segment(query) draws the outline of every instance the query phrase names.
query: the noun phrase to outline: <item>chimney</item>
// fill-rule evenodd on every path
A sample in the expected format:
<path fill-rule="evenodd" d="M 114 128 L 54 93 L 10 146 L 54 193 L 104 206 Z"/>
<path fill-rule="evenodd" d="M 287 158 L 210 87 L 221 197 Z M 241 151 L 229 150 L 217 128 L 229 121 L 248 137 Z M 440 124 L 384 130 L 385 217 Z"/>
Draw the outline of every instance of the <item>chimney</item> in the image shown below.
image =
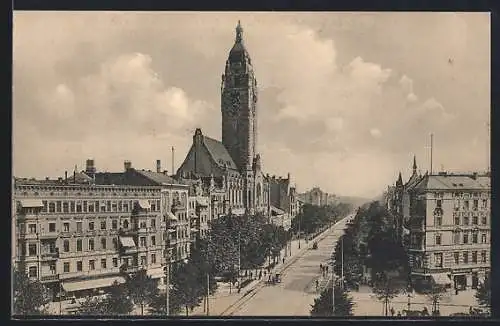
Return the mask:
<path fill-rule="evenodd" d="M 124 170 L 127 171 L 131 169 L 132 168 L 132 164 L 131 161 L 127 161 L 129 160 L 125 161 L 124 162 Z"/>
<path fill-rule="evenodd" d="M 67 184 L 67 171 L 65 171 L 65 181 Z"/>
<path fill-rule="evenodd" d="M 472 179 L 475 180 L 477 180 L 478 174 L 479 173 L 475 172 L 472 174 Z"/>
<path fill-rule="evenodd" d="M 290 173 L 287 174 L 287 179 L 290 180 Z"/>
<path fill-rule="evenodd" d="M 92 159 L 87 159 L 86 162 L 86 170 L 85 170 L 88 175 L 92 176 L 95 172 L 94 160 Z"/>
<path fill-rule="evenodd" d="M 168 171 L 166 170 L 164 170 L 163 173 L 164 175 L 168 175 Z"/>
<path fill-rule="evenodd" d="M 58 180 L 61 184 L 63 180 L 63 178 L 61 177 L 59 177 Z"/>
<path fill-rule="evenodd" d="M 156 171 L 157 173 L 161 173 L 161 160 L 156 160 Z"/>
<path fill-rule="evenodd" d="M 45 180 L 48 181 L 51 179 L 48 177 L 46 177 Z"/>

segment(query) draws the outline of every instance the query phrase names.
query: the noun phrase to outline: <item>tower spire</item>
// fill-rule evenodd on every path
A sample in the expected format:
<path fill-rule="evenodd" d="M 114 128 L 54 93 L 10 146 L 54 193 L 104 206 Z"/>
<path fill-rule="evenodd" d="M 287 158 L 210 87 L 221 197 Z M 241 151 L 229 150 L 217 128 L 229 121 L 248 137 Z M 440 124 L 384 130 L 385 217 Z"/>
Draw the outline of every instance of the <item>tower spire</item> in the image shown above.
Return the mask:
<path fill-rule="evenodd" d="M 236 29 L 236 42 L 242 42 L 243 29 L 241 25 L 240 20 L 238 20 L 238 23 Z"/>
<path fill-rule="evenodd" d="M 417 166 L 416 159 L 416 155 L 414 155 L 413 164 L 413 174 L 415 175 L 417 172 Z"/>
<path fill-rule="evenodd" d="M 403 184 L 401 172 L 399 172 L 398 178 L 396 184 L 396 186 L 402 186 Z"/>

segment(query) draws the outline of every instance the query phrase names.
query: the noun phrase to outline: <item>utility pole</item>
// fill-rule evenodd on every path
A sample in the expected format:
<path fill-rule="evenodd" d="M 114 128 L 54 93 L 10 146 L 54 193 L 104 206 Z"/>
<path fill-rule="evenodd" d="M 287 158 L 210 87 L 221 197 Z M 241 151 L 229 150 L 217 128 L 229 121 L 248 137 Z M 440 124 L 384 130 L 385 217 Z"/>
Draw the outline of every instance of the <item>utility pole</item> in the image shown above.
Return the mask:
<path fill-rule="evenodd" d="M 332 258 L 332 293 L 332 316 L 335 316 L 335 281 L 334 266 L 335 262 Z"/>
<path fill-rule="evenodd" d="M 172 153 L 172 175 L 175 175 L 174 166 L 174 148 L 173 145 L 171 149 Z"/>
<path fill-rule="evenodd" d="M 343 239 L 343 235 L 341 238 L 341 276 L 342 288 L 344 288 L 344 254 Z"/>

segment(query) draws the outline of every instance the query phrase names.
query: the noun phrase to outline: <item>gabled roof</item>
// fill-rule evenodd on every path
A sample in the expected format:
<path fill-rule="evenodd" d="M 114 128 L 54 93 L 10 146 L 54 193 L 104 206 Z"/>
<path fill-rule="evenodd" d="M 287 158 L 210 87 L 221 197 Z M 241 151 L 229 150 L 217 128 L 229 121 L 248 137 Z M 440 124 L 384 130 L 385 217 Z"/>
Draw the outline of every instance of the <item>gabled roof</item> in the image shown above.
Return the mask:
<path fill-rule="evenodd" d="M 153 182 L 159 185 L 166 184 L 179 184 L 180 182 L 175 180 L 171 177 L 163 173 L 141 170 L 135 170 L 135 172 L 139 174 Z"/>
<path fill-rule="evenodd" d="M 491 181 L 490 177 L 484 176 L 478 176 L 475 178 L 471 175 L 441 174 L 443 175 L 428 175 L 424 176 L 422 180 L 415 185 L 415 189 L 422 190 L 451 190 L 449 191 L 458 190 L 487 190 L 491 189 Z"/>
<path fill-rule="evenodd" d="M 213 159 L 220 167 L 224 167 L 225 165 L 229 168 L 236 170 L 238 169 L 236 165 L 232 159 L 224 145 L 221 142 L 206 136 L 203 136 L 203 142 L 208 151 Z"/>

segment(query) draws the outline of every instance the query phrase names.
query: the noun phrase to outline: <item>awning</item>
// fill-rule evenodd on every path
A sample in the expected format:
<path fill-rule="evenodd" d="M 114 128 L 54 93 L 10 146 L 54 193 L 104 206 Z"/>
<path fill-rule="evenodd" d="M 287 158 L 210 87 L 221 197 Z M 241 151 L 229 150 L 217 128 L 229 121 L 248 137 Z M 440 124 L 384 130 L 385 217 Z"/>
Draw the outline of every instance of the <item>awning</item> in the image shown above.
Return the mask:
<path fill-rule="evenodd" d="M 178 218 L 171 212 L 167 212 L 167 216 L 169 219 L 174 221 L 178 221 Z"/>
<path fill-rule="evenodd" d="M 191 228 L 191 232 L 198 232 L 200 231 L 196 228 Z"/>
<path fill-rule="evenodd" d="M 446 273 L 440 273 L 438 274 L 431 274 L 432 277 L 435 283 L 441 285 L 446 285 L 451 284 L 451 280 Z"/>
<path fill-rule="evenodd" d="M 33 199 L 22 199 L 21 198 L 20 203 L 23 208 L 31 208 L 44 207 L 44 206 L 41 200 Z"/>
<path fill-rule="evenodd" d="M 286 213 L 282 210 L 273 206 L 271 206 L 271 212 L 275 214 L 276 215 L 282 215 Z"/>
<path fill-rule="evenodd" d="M 140 208 L 145 209 L 150 209 L 151 207 L 151 206 L 148 200 L 141 199 L 143 200 L 139 200 L 138 203 L 140 207 Z"/>
<path fill-rule="evenodd" d="M 125 247 L 136 247 L 136 245 L 134 239 L 131 237 L 120 237 L 120 243 Z"/>
<path fill-rule="evenodd" d="M 197 198 L 196 201 L 198 205 L 203 206 L 209 206 L 208 202 L 206 198 Z"/>
<path fill-rule="evenodd" d="M 62 282 L 62 286 L 65 292 L 72 292 L 81 290 L 92 289 L 107 287 L 111 286 L 116 281 L 119 283 L 125 283 L 125 279 L 122 277 L 110 277 L 106 278 L 102 278 L 98 279 L 88 280 L 73 282 Z"/>
<path fill-rule="evenodd" d="M 148 276 L 150 276 L 153 278 L 160 278 L 165 276 L 165 273 L 162 267 L 157 268 L 149 269 L 146 272 Z"/>

